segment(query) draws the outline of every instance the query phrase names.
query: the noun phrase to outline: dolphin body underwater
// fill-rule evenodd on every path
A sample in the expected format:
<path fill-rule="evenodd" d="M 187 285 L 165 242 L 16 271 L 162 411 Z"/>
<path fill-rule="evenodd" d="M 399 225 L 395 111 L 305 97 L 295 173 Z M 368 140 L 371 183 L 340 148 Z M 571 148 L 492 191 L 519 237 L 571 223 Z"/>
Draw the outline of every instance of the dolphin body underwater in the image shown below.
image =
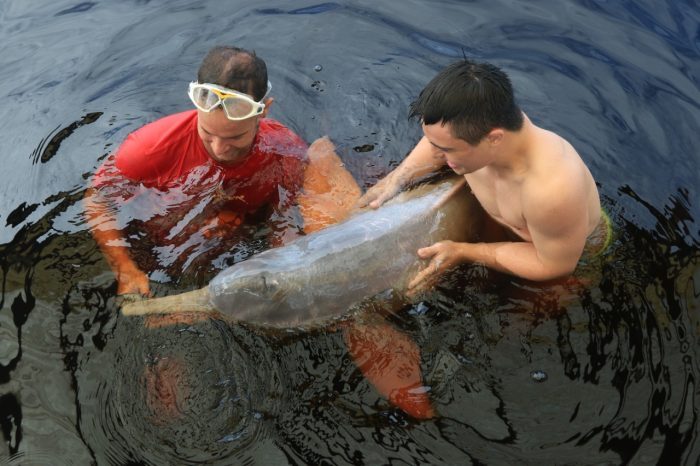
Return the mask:
<path fill-rule="evenodd" d="M 349 353 L 367 380 L 394 405 L 417 420 L 435 416 L 428 389 L 423 385 L 420 350 L 412 339 L 379 316 L 367 315 L 368 319 L 341 319 L 361 310 L 378 295 L 390 290 L 402 297 L 408 284 L 425 262 L 417 256 L 417 249 L 442 240 L 473 241 L 478 234 L 483 216 L 478 202 L 468 188 L 463 177 L 454 176 L 444 180 L 422 184 L 401 193 L 377 209 L 361 209 L 344 220 L 299 238 L 284 246 L 267 250 L 220 272 L 206 287 L 185 293 L 123 304 L 123 315 L 162 314 L 184 312 L 204 312 L 222 316 L 227 320 L 268 328 L 316 327 L 339 321 Z"/>
<path fill-rule="evenodd" d="M 397 196 L 376 210 L 364 209 L 342 222 L 302 237 L 284 246 L 267 250 L 222 271 L 204 288 L 180 294 L 129 303 L 122 307 L 123 315 L 201 311 L 221 313 L 230 320 L 267 327 L 289 328 L 322 325 L 347 313 L 353 306 L 386 290 L 404 293 L 409 281 L 420 269 L 422 261 L 416 254 L 417 249 L 444 240 L 473 241 L 479 220 L 478 203 L 468 190 L 463 177 L 453 177 L 439 182 L 420 185 Z"/>

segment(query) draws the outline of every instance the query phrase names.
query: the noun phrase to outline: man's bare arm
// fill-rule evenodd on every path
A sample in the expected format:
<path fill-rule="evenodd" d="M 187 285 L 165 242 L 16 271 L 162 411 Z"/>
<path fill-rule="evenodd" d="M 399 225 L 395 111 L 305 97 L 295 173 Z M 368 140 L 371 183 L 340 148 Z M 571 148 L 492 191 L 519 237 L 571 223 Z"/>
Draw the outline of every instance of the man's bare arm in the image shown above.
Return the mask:
<path fill-rule="evenodd" d="M 118 284 L 117 294 L 133 294 L 150 295 L 148 276 L 139 269 L 129 254 L 125 239 L 106 203 L 97 190 L 89 187 L 84 198 L 86 218 L 94 238 L 115 274 Z"/>
<path fill-rule="evenodd" d="M 583 201 L 579 198 L 575 189 L 568 190 L 560 186 L 558 190 L 559 196 L 549 196 L 545 199 L 535 196 L 524 201 L 529 207 L 524 210 L 528 222 L 528 228 L 533 242 L 461 243 L 444 241 L 419 250 L 418 253 L 421 258 L 430 260 L 429 264 L 409 283 L 409 288 L 433 281 L 438 275 L 462 262 L 470 262 L 479 263 L 496 270 L 523 278 L 535 281 L 544 281 L 568 275 L 575 269 L 587 239 L 589 220 L 579 207 Z M 545 196 L 548 191 L 540 191 Z"/>
<path fill-rule="evenodd" d="M 498 271 L 534 281 L 544 281 L 564 276 L 572 272 L 576 266 L 580 252 L 572 254 L 572 248 L 567 248 L 567 253 L 558 259 L 546 258 L 538 251 L 533 243 L 525 242 L 473 243 L 458 243 L 450 241 L 442 241 L 425 248 L 419 249 L 418 254 L 421 258 L 430 260 L 428 264 L 409 284 L 409 290 L 422 284 L 432 284 L 437 277 L 446 271 L 464 262 L 477 263 Z"/>
<path fill-rule="evenodd" d="M 369 206 L 372 208 L 377 208 L 385 202 L 393 197 L 409 182 L 422 176 L 434 172 L 446 164 L 443 158 L 435 157 L 434 151 L 432 146 L 425 136 L 424 136 L 399 166 L 391 172 L 363 195 L 358 202 L 359 207 Z"/>

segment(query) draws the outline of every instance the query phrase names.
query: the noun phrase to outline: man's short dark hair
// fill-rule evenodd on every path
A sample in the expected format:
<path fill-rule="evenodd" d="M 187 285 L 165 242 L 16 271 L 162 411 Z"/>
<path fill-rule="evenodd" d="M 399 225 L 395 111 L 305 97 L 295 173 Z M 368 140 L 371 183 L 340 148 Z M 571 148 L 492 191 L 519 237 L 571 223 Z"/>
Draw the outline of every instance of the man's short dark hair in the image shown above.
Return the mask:
<path fill-rule="evenodd" d="M 197 75 L 198 82 L 214 84 L 248 94 L 258 101 L 263 98 L 267 90 L 268 75 L 265 62 L 253 52 L 241 48 L 228 46 L 216 46 L 209 51 L 203 60 Z"/>
<path fill-rule="evenodd" d="M 423 123 L 429 125 L 437 123 L 451 123 L 453 135 L 473 145 L 478 144 L 492 129 L 501 128 L 512 131 L 518 131 L 523 125 L 523 115 L 515 101 L 512 85 L 507 75 L 496 66 L 486 63 L 478 63 L 465 59 L 449 65 L 430 81 L 410 107 L 409 118 L 420 117 Z"/>

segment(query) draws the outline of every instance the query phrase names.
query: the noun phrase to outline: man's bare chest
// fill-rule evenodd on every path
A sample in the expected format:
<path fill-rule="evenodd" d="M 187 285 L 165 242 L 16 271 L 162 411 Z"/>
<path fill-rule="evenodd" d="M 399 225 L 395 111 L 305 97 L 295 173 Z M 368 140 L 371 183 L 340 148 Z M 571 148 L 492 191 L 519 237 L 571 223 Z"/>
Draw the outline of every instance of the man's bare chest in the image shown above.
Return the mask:
<path fill-rule="evenodd" d="M 530 236 L 525 218 L 523 214 L 522 195 L 522 183 L 509 183 L 483 176 L 475 176 L 472 174 L 465 176 L 473 193 L 487 213 L 496 221 L 507 227 L 524 239 L 529 240 Z"/>

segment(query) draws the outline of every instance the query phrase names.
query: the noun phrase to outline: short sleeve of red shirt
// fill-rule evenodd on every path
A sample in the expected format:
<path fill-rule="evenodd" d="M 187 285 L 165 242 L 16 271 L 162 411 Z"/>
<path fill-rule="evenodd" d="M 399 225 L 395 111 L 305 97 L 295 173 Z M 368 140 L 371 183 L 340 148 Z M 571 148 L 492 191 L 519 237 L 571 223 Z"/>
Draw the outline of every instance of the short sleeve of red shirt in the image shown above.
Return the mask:
<path fill-rule="evenodd" d="M 209 159 L 197 132 L 197 116 L 196 111 L 192 110 L 164 117 L 137 130 L 130 134 L 120 147 L 116 155 L 116 167 L 124 176 L 133 181 L 141 182 L 149 186 L 164 187 L 187 173 L 195 167 L 204 163 Z"/>

